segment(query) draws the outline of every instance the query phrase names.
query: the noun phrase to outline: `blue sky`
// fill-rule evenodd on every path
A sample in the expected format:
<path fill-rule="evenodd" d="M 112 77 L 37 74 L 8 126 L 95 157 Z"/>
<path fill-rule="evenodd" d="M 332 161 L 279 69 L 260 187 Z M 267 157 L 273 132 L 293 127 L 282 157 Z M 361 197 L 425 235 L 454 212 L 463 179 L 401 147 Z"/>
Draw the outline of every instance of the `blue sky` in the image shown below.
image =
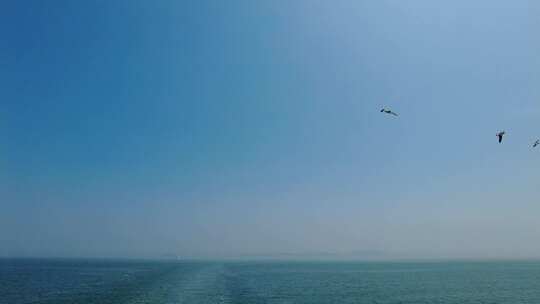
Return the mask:
<path fill-rule="evenodd" d="M 540 135 L 540 4 L 533 0 L 503 1 L 350 1 L 107 1 L 5 2 L 0 5 L 0 82 L 0 168 L 0 256 L 134 256 L 157 257 L 169 254 L 189 256 L 225 256 L 262 254 L 378 251 L 390 256 L 423 257 L 540 257 L 539 192 L 540 151 L 529 148 Z M 378 112 L 385 105 L 400 113 L 398 119 Z M 503 144 L 498 144 L 495 135 L 502 128 L 508 132 Z"/>

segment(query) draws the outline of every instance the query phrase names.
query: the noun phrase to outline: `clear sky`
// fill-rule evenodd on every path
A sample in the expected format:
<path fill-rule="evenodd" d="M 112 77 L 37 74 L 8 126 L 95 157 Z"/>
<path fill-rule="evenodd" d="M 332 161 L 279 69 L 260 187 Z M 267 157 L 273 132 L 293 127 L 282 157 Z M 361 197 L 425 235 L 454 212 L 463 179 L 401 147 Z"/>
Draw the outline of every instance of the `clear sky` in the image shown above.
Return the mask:
<path fill-rule="evenodd" d="M 326 253 L 412 257 L 540 257 L 540 149 L 530 148 L 540 131 L 540 2 L 535 0 L 287 1 L 1 1 L 0 13 L 0 256 L 100 256 L 157 257 L 173 254 L 196 257 Z M 399 113 L 397 118 L 378 112 L 384 105 Z M 503 144 L 497 144 L 496 132 L 507 130 Z"/>

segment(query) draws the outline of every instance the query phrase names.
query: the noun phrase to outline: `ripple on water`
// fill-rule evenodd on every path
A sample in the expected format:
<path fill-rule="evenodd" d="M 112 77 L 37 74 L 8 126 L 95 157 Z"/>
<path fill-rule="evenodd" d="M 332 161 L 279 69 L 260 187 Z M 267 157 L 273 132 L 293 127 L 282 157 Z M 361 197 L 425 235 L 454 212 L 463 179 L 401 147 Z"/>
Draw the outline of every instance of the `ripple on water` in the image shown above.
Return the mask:
<path fill-rule="evenodd" d="M 528 262 L 378 263 L 339 263 L 275 262 L 271 263 L 151 262 L 52 260 L 0 260 L 0 304 L 92 304 L 181 304 L 232 303 L 236 304 L 337 303 L 411 303 L 467 304 L 480 303 L 540 303 L 540 262 Z"/>

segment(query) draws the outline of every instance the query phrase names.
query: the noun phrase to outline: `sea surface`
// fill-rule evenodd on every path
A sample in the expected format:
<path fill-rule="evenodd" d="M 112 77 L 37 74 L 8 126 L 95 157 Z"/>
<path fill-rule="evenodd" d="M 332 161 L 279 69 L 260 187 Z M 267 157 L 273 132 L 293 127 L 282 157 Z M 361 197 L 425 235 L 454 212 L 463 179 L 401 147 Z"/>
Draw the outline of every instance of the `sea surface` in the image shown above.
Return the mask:
<path fill-rule="evenodd" d="M 236 303 L 240 304 L 275 303 L 433 303 L 483 303 L 487 304 L 498 303 L 540 303 L 540 261 L 460 262 L 303 262 L 222 262 L 154 261 L 28 259 L 0 259 L 0 304 L 13 304 L 39 303 L 58 304 L 113 303 L 117 304 L 146 303 Z"/>

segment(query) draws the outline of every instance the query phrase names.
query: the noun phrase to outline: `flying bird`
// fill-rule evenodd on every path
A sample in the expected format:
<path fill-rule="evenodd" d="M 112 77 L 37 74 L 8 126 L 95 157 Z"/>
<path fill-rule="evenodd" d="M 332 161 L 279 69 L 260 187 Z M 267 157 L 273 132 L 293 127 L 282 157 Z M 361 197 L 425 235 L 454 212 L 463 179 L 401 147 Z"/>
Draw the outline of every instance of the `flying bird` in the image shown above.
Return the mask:
<path fill-rule="evenodd" d="M 496 134 L 496 135 L 498 138 L 498 142 L 501 143 L 504 135 L 505 135 L 505 131 L 502 131 Z"/>
<path fill-rule="evenodd" d="M 380 112 L 385 112 L 383 113 L 390 114 L 396 116 L 398 116 L 398 114 L 386 108 L 382 108 Z"/>
<path fill-rule="evenodd" d="M 538 146 L 539 144 L 540 146 L 540 140 L 536 140 L 532 147 L 534 148 Z"/>

